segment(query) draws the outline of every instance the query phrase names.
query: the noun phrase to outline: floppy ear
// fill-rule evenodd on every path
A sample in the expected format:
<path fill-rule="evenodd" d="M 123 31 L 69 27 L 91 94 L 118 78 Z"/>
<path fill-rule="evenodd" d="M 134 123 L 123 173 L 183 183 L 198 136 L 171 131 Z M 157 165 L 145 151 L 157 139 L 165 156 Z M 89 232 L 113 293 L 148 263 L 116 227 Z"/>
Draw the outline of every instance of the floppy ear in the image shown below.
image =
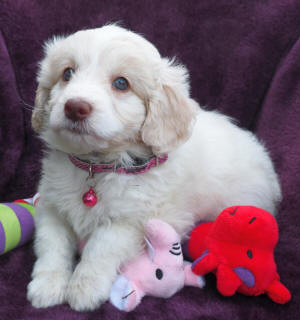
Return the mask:
<path fill-rule="evenodd" d="M 44 106 L 46 103 L 48 99 L 50 90 L 46 88 L 42 87 L 39 83 L 37 90 L 36 89 L 35 103 L 31 121 L 33 129 L 37 132 L 40 132 L 43 126 L 44 112 Z"/>
<path fill-rule="evenodd" d="M 38 86 L 36 92 L 35 100 L 35 104 L 32 116 L 32 127 L 36 132 L 40 132 L 42 128 L 45 117 L 45 106 L 49 98 L 50 92 L 52 87 L 58 79 L 58 75 L 54 72 L 57 68 L 59 60 L 59 55 L 56 54 L 56 50 L 58 49 L 61 42 L 65 37 L 55 36 L 45 42 L 43 47 L 44 51 L 44 58 L 39 64 L 39 69 L 37 78 Z"/>
<path fill-rule="evenodd" d="M 152 95 L 146 103 L 147 113 L 145 121 L 142 128 L 142 139 L 145 144 L 151 146 L 154 154 L 163 154 L 172 150 L 181 143 L 187 140 L 190 134 L 195 117 L 196 111 L 195 102 L 189 98 L 189 91 L 188 74 L 187 70 L 184 66 L 176 64 L 168 59 L 162 59 L 162 67 L 160 71 L 159 87 Z"/>

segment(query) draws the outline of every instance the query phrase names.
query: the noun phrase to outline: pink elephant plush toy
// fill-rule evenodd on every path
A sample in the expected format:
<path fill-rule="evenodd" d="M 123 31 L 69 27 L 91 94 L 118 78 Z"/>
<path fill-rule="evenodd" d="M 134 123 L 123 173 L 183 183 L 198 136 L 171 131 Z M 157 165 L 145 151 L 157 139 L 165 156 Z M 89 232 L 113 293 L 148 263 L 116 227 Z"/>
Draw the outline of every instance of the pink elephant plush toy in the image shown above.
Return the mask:
<path fill-rule="evenodd" d="M 165 298 L 169 298 L 184 287 L 184 285 L 200 287 L 201 289 L 205 284 L 204 279 L 191 271 L 191 264 L 184 261 L 181 248 L 180 239 L 177 233 L 169 224 L 157 219 L 151 219 L 146 226 L 146 234 L 145 238 L 147 249 L 142 255 L 121 268 L 121 273 L 117 278 L 112 287 L 110 297 L 110 301 L 117 309 L 125 311 L 131 311 L 140 303 L 142 298 L 146 295 Z"/>

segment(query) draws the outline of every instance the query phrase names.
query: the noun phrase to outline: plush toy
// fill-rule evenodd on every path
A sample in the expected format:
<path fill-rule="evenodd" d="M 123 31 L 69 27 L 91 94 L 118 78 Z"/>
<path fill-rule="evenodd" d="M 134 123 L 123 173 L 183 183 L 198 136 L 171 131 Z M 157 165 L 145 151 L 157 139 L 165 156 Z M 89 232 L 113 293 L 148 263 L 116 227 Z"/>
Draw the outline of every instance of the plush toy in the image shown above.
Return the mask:
<path fill-rule="evenodd" d="M 276 221 L 272 215 L 266 211 L 252 206 L 237 206 L 225 209 L 217 218 L 215 222 L 205 223 L 197 227 L 192 231 L 188 246 L 189 253 L 194 260 L 192 267 L 194 273 L 200 275 L 204 275 L 210 272 L 215 272 L 217 280 L 217 288 L 220 293 L 225 296 L 230 296 L 238 292 L 251 296 L 256 296 L 265 293 L 275 302 L 282 304 L 286 303 L 291 299 L 291 295 L 289 291 L 281 282 L 276 269 L 276 265 L 274 259 L 274 249 L 278 239 L 278 227 Z"/>
<path fill-rule="evenodd" d="M 172 296 L 186 285 L 203 287 L 205 283 L 202 277 L 194 274 L 191 270 L 191 263 L 183 261 L 183 257 L 180 243 L 180 239 L 178 235 L 172 227 L 163 221 L 156 219 L 151 219 L 146 226 L 146 237 L 145 237 L 147 249 L 143 254 L 123 267 L 111 290 L 110 299 L 111 303 L 120 310 L 129 311 L 133 310 L 140 302 L 145 295 L 167 298 Z"/>
<path fill-rule="evenodd" d="M 35 202 L 37 201 L 39 196 L 37 194 L 35 197 L 28 199 L 17 200 L 11 203 L 0 203 L 0 255 L 12 249 L 20 246 L 30 240 L 33 234 L 34 228 L 34 217 L 35 213 L 34 206 Z"/>

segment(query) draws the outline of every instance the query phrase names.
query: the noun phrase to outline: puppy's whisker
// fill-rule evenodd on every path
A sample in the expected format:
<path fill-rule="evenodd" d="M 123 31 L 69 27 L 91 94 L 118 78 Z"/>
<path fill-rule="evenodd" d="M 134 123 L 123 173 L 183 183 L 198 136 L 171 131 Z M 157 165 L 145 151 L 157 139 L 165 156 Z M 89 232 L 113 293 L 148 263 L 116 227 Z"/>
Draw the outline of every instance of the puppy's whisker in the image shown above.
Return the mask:
<path fill-rule="evenodd" d="M 20 99 L 21 104 L 22 102 L 22 106 L 24 109 L 29 111 L 32 112 L 34 108 L 35 107 L 27 103 L 21 98 Z"/>

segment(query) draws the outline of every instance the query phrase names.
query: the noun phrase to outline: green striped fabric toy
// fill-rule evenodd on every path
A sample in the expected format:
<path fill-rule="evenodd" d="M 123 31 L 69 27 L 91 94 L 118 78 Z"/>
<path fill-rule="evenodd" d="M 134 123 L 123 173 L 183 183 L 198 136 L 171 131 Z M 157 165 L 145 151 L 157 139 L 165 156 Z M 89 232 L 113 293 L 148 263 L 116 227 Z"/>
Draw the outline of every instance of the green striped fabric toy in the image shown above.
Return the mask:
<path fill-rule="evenodd" d="M 3 254 L 12 249 L 18 247 L 22 245 L 31 239 L 33 234 L 34 228 L 34 222 L 35 210 L 34 206 L 39 198 L 38 194 L 32 198 L 28 199 L 17 200 L 11 203 L 0 203 L 0 255 Z"/>

